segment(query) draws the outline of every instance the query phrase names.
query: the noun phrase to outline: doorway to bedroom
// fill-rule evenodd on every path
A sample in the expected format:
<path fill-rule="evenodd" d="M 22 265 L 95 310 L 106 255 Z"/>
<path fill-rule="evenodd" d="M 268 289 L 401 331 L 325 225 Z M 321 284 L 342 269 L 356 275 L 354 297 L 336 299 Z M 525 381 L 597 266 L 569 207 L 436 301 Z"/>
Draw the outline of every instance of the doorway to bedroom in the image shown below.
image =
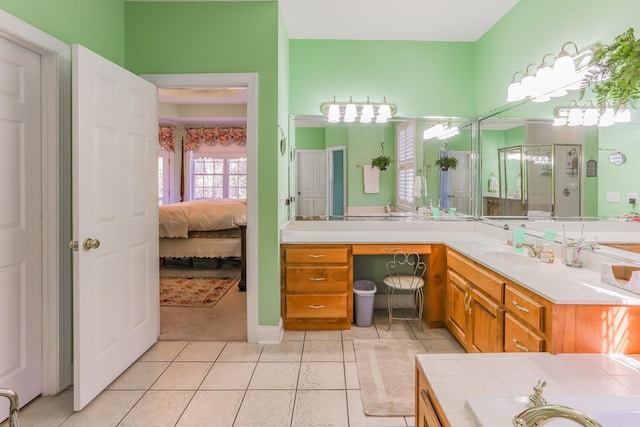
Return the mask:
<path fill-rule="evenodd" d="M 247 195 L 247 86 L 200 86 L 164 87 L 158 84 L 159 104 L 158 195 L 160 215 L 160 340 L 222 340 L 247 341 L 247 293 L 245 289 L 246 275 L 242 260 L 239 222 L 248 225 L 246 213 Z M 187 235 L 182 238 L 163 239 L 163 211 L 187 208 L 190 217 L 200 215 L 199 220 L 189 221 Z"/>

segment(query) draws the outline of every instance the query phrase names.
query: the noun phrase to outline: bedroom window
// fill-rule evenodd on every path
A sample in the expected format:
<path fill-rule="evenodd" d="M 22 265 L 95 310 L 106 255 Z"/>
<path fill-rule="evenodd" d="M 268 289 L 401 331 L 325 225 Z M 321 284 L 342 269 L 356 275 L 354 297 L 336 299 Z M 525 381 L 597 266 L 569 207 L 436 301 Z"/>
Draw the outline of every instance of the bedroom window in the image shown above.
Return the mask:
<path fill-rule="evenodd" d="M 172 152 L 168 150 L 160 149 L 158 151 L 158 201 L 159 205 L 163 205 L 171 203 L 170 196 L 171 172 L 170 168 Z"/>
<path fill-rule="evenodd" d="M 414 146 L 415 134 L 415 125 L 411 120 L 398 126 L 397 131 L 396 155 L 397 163 L 397 196 L 396 205 L 407 210 L 414 210 L 415 204 L 413 190 L 415 163 L 415 150 Z"/>
<path fill-rule="evenodd" d="M 219 199 L 223 198 L 227 199 L 246 199 L 246 156 L 231 158 L 199 157 L 194 155 L 192 167 L 192 199 L 205 199 L 210 198 Z"/>

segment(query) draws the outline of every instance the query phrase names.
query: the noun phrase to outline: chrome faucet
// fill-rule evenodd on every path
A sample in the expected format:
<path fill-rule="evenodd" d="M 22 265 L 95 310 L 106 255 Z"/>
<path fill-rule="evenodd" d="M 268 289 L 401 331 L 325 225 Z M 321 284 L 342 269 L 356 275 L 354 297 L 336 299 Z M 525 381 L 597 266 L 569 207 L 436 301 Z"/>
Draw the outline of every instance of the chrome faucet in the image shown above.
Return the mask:
<path fill-rule="evenodd" d="M 550 420 L 556 418 L 563 418 L 571 420 L 580 425 L 586 427 L 604 427 L 600 423 L 583 413 L 575 409 L 566 406 L 558 405 L 542 405 L 529 408 L 514 417 L 513 422 L 513 426 L 518 427 L 537 427 L 547 423 Z"/>
<path fill-rule="evenodd" d="M 555 405 L 547 404 L 546 400 L 542 397 L 542 389 L 547 383 L 543 380 L 539 380 L 537 385 L 533 387 L 534 391 L 529 397 L 529 401 L 525 410 L 513 418 L 512 422 L 514 427 L 537 427 L 547 423 L 550 420 L 556 418 L 563 418 L 571 420 L 585 427 L 603 427 L 601 424 L 585 414 L 575 409 L 561 405 Z"/>
<path fill-rule="evenodd" d="M 18 416 L 19 404 L 18 397 L 17 393 L 12 390 L 4 389 L 0 389 L 0 396 L 3 396 L 9 399 L 10 406 L 9 408 L 9 412 L 8 427 L 18 427 Z"/>
<path fill-rule="evenodd" d="M 541 248 L 535 245 L 528 243 L 518 243 L 514 246 L 517 248 L 526 248 L 529 250 L 529 254 L 531 257 L 540 258 Z"/>

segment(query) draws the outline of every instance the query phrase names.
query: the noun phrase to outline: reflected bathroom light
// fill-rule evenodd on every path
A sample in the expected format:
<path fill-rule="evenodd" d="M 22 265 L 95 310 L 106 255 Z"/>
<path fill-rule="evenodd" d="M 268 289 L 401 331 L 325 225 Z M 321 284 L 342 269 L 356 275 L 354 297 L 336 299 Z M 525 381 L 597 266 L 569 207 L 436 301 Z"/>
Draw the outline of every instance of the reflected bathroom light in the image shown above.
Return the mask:
<path fill-rule="evenodd" d="M 600 116 L 599 110 L 590 102 L 590 106 L 584 109 L 583 118 L 583 126 L 594 126 L 598 124 Z"/>
<path fill-rule="evenodd" d="M 631 120 L 629 108 L 621 108 L 616 113 L 613 108 L 609 106 L 603 110 L 598 109 L 590 100 L 587 105 L 579 106 L 575 100 L 571 100 L 569 107 L 557 107 L 555 111 L 553 126 L 560 126 L 566 125 L 571 126 L 596 126 L 603 127 L 610 126 L 616 123 L 621 123 Z"/>
<path fill-rule="evenodd" d="M 615 124 L 615 118 L 614 120 L 615 113 L 614 109 L 611 107 L 607 107 L 604 112 L 600 117 L 598 124 L 599 127 L 606 127 Z"/>
<path fill-rule="evenodd" d="M 629 108 L 622 107 L 615 113 L 614 118 L 615 122 L 620 123 L 627 123 L 631 121 L 631 117 Z"/>
<path fill-rule="evenodd" d="M 562 126 L 567 125 L 568 122 L 566 117 L 556 117 L 553 122 L 552 125 L 555 126 Z"/>

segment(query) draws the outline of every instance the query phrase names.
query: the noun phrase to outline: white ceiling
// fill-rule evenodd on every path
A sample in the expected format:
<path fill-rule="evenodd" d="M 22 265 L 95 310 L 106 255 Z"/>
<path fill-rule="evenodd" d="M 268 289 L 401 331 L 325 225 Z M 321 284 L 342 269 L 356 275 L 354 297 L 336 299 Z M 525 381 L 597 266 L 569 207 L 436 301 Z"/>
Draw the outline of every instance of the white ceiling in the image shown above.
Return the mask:
<path fill-rule="evenodd" d="M 476 41 L 514 6 L 519 0 L 319 0 L 279 0 L 280 8 L 290 39 L 335 39 L 382 40 L 449 41 Z"/>

